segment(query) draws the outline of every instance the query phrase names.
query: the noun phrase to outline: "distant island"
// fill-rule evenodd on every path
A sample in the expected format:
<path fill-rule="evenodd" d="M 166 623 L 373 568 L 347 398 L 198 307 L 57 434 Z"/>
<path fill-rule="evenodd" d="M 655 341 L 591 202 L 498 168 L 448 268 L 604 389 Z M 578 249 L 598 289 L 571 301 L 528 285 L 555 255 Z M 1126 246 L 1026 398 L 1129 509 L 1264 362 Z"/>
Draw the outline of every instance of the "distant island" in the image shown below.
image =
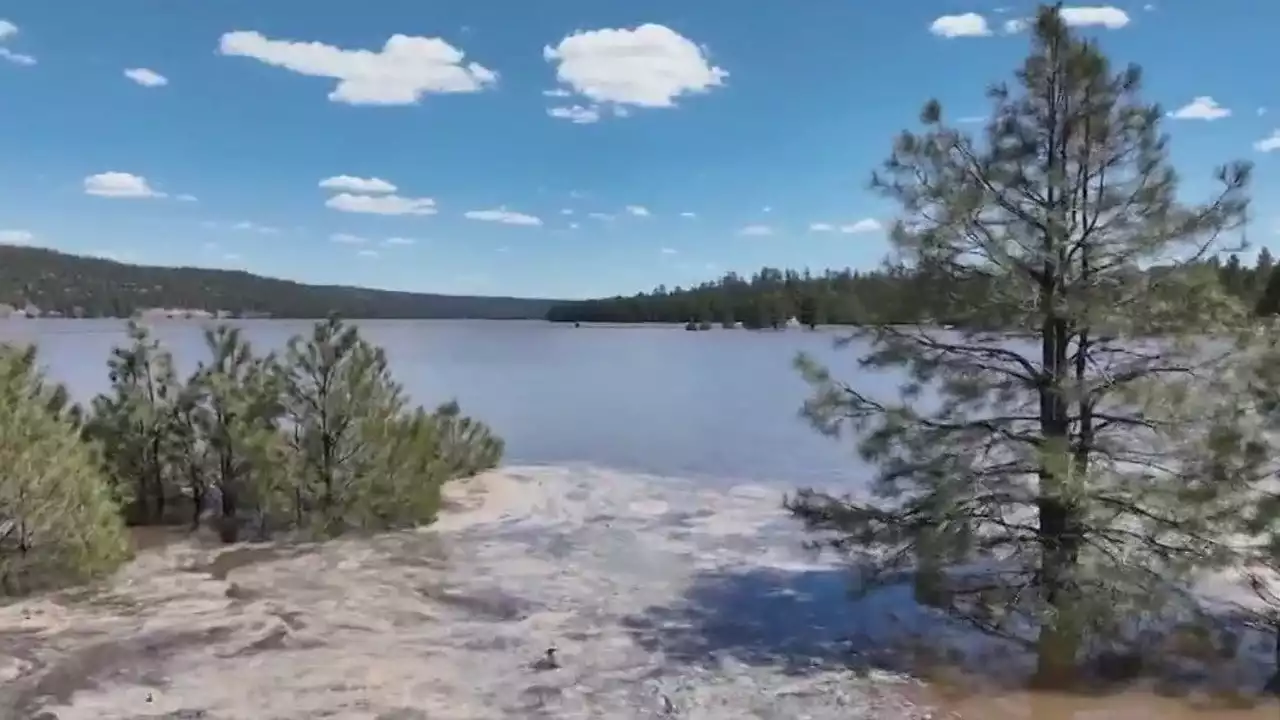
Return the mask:
<path fill-rule="evenodd" d="M 238 271 L 187 267 L 167 267 L 127 264 L 107 259 L 69 254 L 42 248 L 0 245 L 0 314 L 51 317 L 128 317 L 138 314 L 170 314 L 192 316 L 302 318 L 322 318 L 332 313 L 351 318 L 382 319 L 543 319 L 559 301 L 508 297 L 460 296 L 378 290 L 344 286 L 311 285 Z"/>
<path fill-rule="evenodd" d="M 943 325 L 971 326 L 980 322 L 1008 328 L 1013 319 L 992 316 L 985 308 L 990 306 L 993 279 L 974 271 L 969 276 L 915 269 L 857 270 L 830 270 L 820 273 L 765 267 L 747 277 L 730 272 L 718 280 L 690 287 L 659 287 L 648 293 L 554 304 L 547 313 L 547 319 L 558 322 L 635 323 L 684 323 L 691 329 L 744 327 L 748 329 L 781 328 L 795 323 L 806 326 L 928 322 Z M 1252 267 L 1244 265 L 1237 254 L 1209 260 L 1202 266 L 1215 272 L 1226 291 L 1266 315 L 1280 314 L 1280 272 L 1270 251 L 1263 247 Z"/>

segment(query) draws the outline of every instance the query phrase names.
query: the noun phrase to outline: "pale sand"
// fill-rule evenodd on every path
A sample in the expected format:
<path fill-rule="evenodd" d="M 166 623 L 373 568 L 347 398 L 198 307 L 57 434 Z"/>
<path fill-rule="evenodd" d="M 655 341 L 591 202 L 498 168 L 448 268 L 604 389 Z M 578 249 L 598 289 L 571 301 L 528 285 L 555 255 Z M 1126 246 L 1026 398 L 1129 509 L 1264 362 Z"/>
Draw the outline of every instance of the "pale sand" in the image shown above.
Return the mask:
<path fill-rule="evenodd" d="M 779 492 L 755 487 L 712 490 L 681 480 L 640 476 L 587 467 L 505 468 L 454 486 L 451 507 L 431 529 L 287 549 L 224 548 L 191 540 L 144 553 L 96 593 L 76 592 L 0 607 L 0 718 L 36 717 L 43 710 L 62 720 L 109 720 L 127 718 L 290 719 L 693 718 L 728 720 L 755 718 L 901 719 L 928 716 L 903 697 L 913 692 L 908 679 L 882 672 L 856 674 L 839 666 L 846 655 L 833 641 L 852 628 L 834 626 L 828 606 L 842 591 L 837 574 L 800 551 L 798 532 L 781 510 Z M 562 668 L 541 673 L 528 667 L 551 644 L 559 648 Z"/>

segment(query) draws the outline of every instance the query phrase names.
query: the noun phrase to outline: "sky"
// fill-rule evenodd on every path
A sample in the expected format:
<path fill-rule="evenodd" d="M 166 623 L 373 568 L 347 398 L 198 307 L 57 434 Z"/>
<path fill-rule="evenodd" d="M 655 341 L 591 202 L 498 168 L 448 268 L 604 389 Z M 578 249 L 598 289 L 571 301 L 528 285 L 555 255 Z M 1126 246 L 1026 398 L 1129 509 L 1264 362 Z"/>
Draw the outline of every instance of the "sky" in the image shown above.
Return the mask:
<path fill-rule="evenodd" d="M 151 264 L 229 268 L 302 281 L 419 291 L 575 298 L 631 293 L 660 285 L 687 285 L 766 265 L 795 268 L 873 268 L 887 252 L 884 231 L 898 210 L 866 188 L 871 170 L 888 155 L 895 133 L 915 125 L 923 102 L 936 97 L 956 123 L 976 123 L 987 111 L 984 88 L 1010 77 L 1029 46 L 1023 22 L 1035 3 L 1006 0 L 753 0 L 747 2 L 668 0 L 370 0 L 364 3 L 304 0 L 0 0 L 0 241 Z M 1144 66 L 1147 98 L 1162 105 L 1188 200 L 1207 196 L 1214 166 L 1238 158 L 1257 163 L 1251 241 L 1279 251 L 1280 90 L 1266 69 L 1280 66 L 1280 5 L 1256 0 L 1159 0 L 1066 7 L 1067 21 L 1097 38 L 1116 61 Z"/>

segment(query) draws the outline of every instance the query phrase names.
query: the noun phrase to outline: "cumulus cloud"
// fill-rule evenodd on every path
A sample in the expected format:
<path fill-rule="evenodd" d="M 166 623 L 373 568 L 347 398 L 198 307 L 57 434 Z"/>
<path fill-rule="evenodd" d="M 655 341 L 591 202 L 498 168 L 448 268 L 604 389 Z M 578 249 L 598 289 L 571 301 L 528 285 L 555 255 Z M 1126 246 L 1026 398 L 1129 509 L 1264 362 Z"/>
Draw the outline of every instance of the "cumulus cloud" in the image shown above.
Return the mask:
<path fill-rule="evenodd" d="M 144 87 L 152 88 L 164 86 L 168 84 L 168 79 L 162 75 L 152 70 L 145 68 L 131 68 L 123 71 L 124 76 L 135 83 Z"/>
<path fill-rule="evenodd" d="M 0 244 L 7 245 L 28 245 L 34 242 L 35 237 L 32 232 L 25 230 L 12 229 L 10 230 L 0 230 Z M 0 30 L 4 29 L 0 26 Z"/>
<path fill-rule="evenodd" d="M 1254 143 L 1254 149 L 1260 152 L 1270 152 L 1280 150 L 1280 129 L 1274 130 L 1271 135 Z"/>
<path fill-rule="evenodd" d="M 387 181 L 377 177 L 369 178 L 363 178 L 345 175 L 341 175 L 322 179 L 319 184 L 319 188 L 367 194 L 393 193 L 397 191 L 398 187 Z"/>
<path fill-rule="evenodd" d="M 1108 29 L 1119 29 L 1129 24 L 1130 18 L 1126 12 L 1118 8 L 1110 6 L 1082 6 L 1078 7 L 1061 7 L 1060 14 L 1066 25 L 1079 27 L 1096 26 L 1104 27 Z"/>
<path fill-rule="evenodd" d="M 412 238 L 400 237 L 390 237 L 383 241 L 385 245 L 396 246 L 404 246 L 416 244 L 416 240 Z"/>
<path fill-rule="evenodd" d="M 645 206 L 629 205 L 625 209 L 628 214 L 639 217 L 647 217 L 651 215 L 650 211 Z"/>
<path fill-rule="evenodd" d="M 474 93 L 497 84 L 497 73 L 475 62 L 464 63 L 466 53 L 440 38 L 415 37 L 397 34 L 388 39 L 381 50 L 345 49 L 321 43 L 271 39 L 255 31 L 237 31 L 223 34 L 218 50 L 222 55 L 246 57 L 304 75 L 335 79 L 338 85 L 327 95 L 330 101 L 354 105 L 414 105 L 427 94 Z"/>
<path fill-rule="evenodd" d="M 1030 25 L 1030 20 L 1023 18 L 1017 18 L 1004 21 L 1002 25 L 1002 31 L 1006 34 L 1015 34 L 1025 31 Z"/>
<path fill-rule="evenodd" d="M 25 66 L 36 65 L 36 59 L 32 56 L 16 52 L 4 47 L 0 47 L 0 58 L 8 61 L 14 64 Z M 4 41 L 18 34 L 19 30 L 18 26 L 8 20 L 0 19 L 0 41 Z"/>
<path fill-rule="evenodd" d="M 241 221 L 232 225 L 231 229 L 239 231 L 256 233 L 266 235 L 275 235 L 280 233 L 279 229 L 274 227 L 260 224 L 250 221 Z"/>
<path fill-rule="evenodd" d="M 335 233 L 330 236 L 330 241 L 341 244 L 363 244 L 367 242 L 367 239 L 361 236 L 345 233 Z"/>
<path fill-rule="evenodd" d="M 682 213 L 681 211 L 680 216 L 684 218 L 688 218 L 692 219 L 697 217 L 697 214 L 695 212 L 687 211 Z"/>
<path fill-rule="evenodd" d="M 83 184 L 85 193 L 93 196 L 113 198 L 158 198 L 165 197 L 164 193 L 159 192 L 152 188 L 147 180 L 143 177 L 123 172 L 109 171 L 85 177 Z"/>
<path fill-rule="evenodd" d="M 601 118 L 601 112 L 598 106 L 573 105 L 569 106 L 552 107 L 547 109 L 547 114 L 554 118 L 567 120 L 575 124 L 588 124 L 596 122 Z"/>
<path fill-rule="evenodd" d="M 772 235 L 774 232 L 770 226 L 764 225 L 749 225 L 742 228 L 739 232 L 740 235 L 749 236 L 765 236 Z"/>
<path fill-rule="evenodd" d="M 1177 119 L 1189 119 L 1211 121 L 1228 117 L 1232 114 L 1231 110 L 1221 106 L 1210 96 L 1197 96 L 1189 103 L 1168 114 L 1171 117 Z"/>
<path fill-rule="evenodd" d="M 438 212 L 433 198 L 409 198 L 393 194 L 379 195 L 362 195 L 343 192 L 329 198 L 325 203 L 326 207 L 344 212 L 386 215 L 433 215 Z"/>
<path fill-rule="evenodd" d="M 839 225 L 827 222 L 819 222 L 811 223 L 809 227 L 811 232 L 837 232 L 845 234 L 859 234 L 879 231 L 883 229 L 883 225 L 878 220 L 871 218 L 865 218 L 849 224 Z"/>
<path fill-rule="evenodd" d="M 534 226 L 542 226 L 542 220 L 535 216 L 513 211 L 501 207 L 494 209 L 468 211 L 463 215 L 467 219 L 513 225 Z"/>
<path fill-rule="evenodd" d="M 1118 29 L 1128 25 L 1131 19 L 1126 12 L 1113 6 L 1076 6 L 1060 8 L 1060 15 L 1066 25 L 1074 27 L 1101 27 L 1109 29 Z M 930 30 L 933 34 L 948 38 L 961 37 L 978 37 L 992 35 L 991 29 L 986 18 L 977 13 L 970 12 L 966 14 L 942 16 L 936 19 L 930 26 Z M 1032 20 L 1028 18 L 1011 18 L 1001 23 L 1001 29 L 1004 34 L 1016 34 L 1031 28 Z"/>
<path fill-rule="evenodd" d="M 557 79 L 563 87 L 547 93 L 556 96 L 576 94 L 586 99 L 589 104 L 553 108 L 548 111 L 552 116 L 579 123 L 596 122 L 607 108 L 616 115 L 625 115 L 627 107 L 672 108 L 681 96 L 704 93 L 722 85 L 729 72 L 711 64 L 705 49 L 666 26 L 649 23 L 634 28 L 602 29 L 576 32 L 563 38 L 555 47 L 547 46 L 543 50 L 544 59 L 557 65 Z"/>
<path fill-rule="evenodd" d="M 970 12 L 957 15 L 946 15 L 936 18 L 931 24 L 929 29 L 932 34 L 946 38 L 969 37 L 978 37 L 990 35 L 991 31 L 986 19 L 980 14 Z"/>

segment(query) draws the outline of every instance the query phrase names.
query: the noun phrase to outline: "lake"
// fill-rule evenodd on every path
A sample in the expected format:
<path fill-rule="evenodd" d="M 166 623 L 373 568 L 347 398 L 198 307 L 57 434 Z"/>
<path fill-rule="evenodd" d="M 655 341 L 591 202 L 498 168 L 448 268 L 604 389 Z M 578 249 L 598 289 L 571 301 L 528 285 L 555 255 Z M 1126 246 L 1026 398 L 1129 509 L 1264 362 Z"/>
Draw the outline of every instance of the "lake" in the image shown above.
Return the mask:
<path fill-rule="evenodd" d="M 797 351 L 805 350 L 831 363 L 838 377 L 852 377 L 858 356 L 855 346 L 834 350 L 837 331 L 754 332 L 726 330 L 687 332 L 681 326 L 580 327 L 536 321 L 363 321 L 358 324 L 366 338 L 386 348 L 395 376 L 418 402 L 431 406 L 456 397 L 464 411 L 492 425 L 506 441 L 508 464 L 552 464 L 583 463 L 652 474 L 694 477 L 713 483 L 750 481 L 788 486 L 842 484 L 866 477 L 849 440 L 838 442 L 815 433 L 797 414 L 808 388 L 790 365 Z M 117 320 L 0 320 L 0 341 L 36 342 L 42 363 L 83 402 L 107 387 L 106 361 L 112 346 L 124 341 L 125 322 Z M 206 356 L 200 321 L 161 320 L 150 323 L 185 373 Z M 310 331 L 308 321 L 259 320 L 238 322 L 258 349 L 282 349 L 290 336 Z"/>

